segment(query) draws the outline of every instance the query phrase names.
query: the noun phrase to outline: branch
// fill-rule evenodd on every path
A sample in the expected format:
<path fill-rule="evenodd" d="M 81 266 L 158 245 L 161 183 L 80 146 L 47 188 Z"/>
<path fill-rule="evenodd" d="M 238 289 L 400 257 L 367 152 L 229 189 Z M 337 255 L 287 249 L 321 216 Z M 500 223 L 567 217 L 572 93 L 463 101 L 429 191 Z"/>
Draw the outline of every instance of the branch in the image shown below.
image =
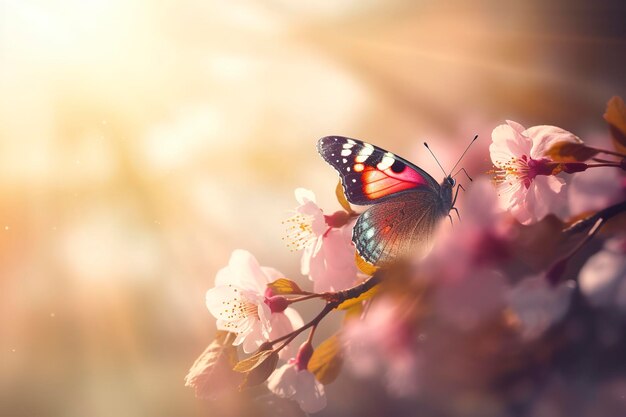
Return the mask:
<path fill-rule="evenodd" d="M 586 229 L 596 224 L 599 219 L 601 219 L 605 222 L 619 214 L 626 211 L 626 201 L 608 207 L 584 219 L 578 221 L 563 230 L 562 232 L 567 235 L 575 234 L 581 232 Z"/>

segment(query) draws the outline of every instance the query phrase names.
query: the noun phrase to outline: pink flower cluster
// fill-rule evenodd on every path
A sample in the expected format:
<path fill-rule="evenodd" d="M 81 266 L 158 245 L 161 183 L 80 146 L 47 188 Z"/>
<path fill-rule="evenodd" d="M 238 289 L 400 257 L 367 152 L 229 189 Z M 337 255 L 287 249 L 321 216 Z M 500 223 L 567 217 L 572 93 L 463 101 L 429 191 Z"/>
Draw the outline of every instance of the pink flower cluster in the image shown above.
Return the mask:
<path fill-rule="evenodd" d="M 302 252 L 300 273 L 312 282 L 312 291 L 304 290 L 293 280 L 273 268 L 261 266 L 249 252 L 234 250 L 227 266 L 216 273 L 215 286 L 206 293 L 206 304 L 221 334 L 192 367 L 186 381 L 200 396 L 212 398 L 226 386 L 246 387 L 265 383 L 269 391 L 279 397 L 294 400 L 305 413 L 315 413 L 327 406 L 326 386 L 334 380 L 344 364 L 356 377 L 381 381 L 393 397 L 417 398 L 445 414 L 456 407 L 455 399 L 485 391 L 502 379 L 522 378 L 537 361 L 535 351 L 549 364 L 572 336 L 570 325 L 585 311 L 626 313 L 626 232 L 619 218 L 626 212 L 625 156 L 619 147 L 614 151 L 590 147 L 574 134 L 553 126 L 524 127 L 509 120 L 493 130 L 490 152 L 493 179 L 477 178 L 462 196 L 462 222 L 440 222 L 430 254 L 401 260 L 382 269 L 358 261 L 351 239 L 357 214 L 344 201 L 345 210 L 325 215 L 311 191 L 300 188 L 294 193 L 298 204 L 292 217 L 286 220 L 289 248 Z M 333 311 L 347 312 L 341 326 L 329 339 L 315 343 L 316 330 L 322 319 Z M 323 310 L 306 322 L 295 309 L 296 303 L 313 299 L 325 301 Z M 309 338 L 296 350 L 293 340 L 307 330 Z M 516 395 L 529 401 L 537 396 L 521 387 Z M 239 361 L 237 345 L 248 357 Z"/>

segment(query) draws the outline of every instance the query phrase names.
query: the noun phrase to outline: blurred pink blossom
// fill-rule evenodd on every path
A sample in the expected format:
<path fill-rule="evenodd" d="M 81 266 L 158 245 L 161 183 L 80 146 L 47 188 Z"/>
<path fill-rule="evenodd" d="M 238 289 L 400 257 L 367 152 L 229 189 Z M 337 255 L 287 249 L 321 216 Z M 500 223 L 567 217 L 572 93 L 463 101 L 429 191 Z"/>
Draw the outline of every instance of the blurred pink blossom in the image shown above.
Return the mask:
<path fill-rule="evenodd" d="M 304 343 L 300 348 L 296 357 L 291 359 L 271 374 L 268 380 L 268 389 L 277 396 L 284 398 L 290 398 L 296 401 L 302 410 L 308 413 L 315 413 L 326 407 L 327 402 L 323 385 L 317 381 L 313 373 L 307 370 L 307 366 L 313 352 L 313 349 L 308 341 Z"/>
<path fill-rule="evenodd" d="M 417 348 L 417 335 L 411 320 L 411 310 L 404 304 L 393 298 L 388 297 L 376 299 L 364 319 L 349 321 L 344 329 L 343 340 L 347 350 L 345 357 L 346 362 L 355 375 L 362 377 L 370 377 L 382 375 L 390 393 L 399 396 L 410 396 L 416 393 L 419 387 L 419 352 Z"/>
<path fill-rule="evenodd" d="M 508 292 L 507 297 L 508 306 L 517 318 L 522 338 L 530 341 L 540 336 L 548 329 L 563 318 L 569 309 L 571 298 L 576 286 L 574 281 L 563 282 L 554 288 L 543 275 L 528 277 L 520 281 Z"/>
<path fill-rule="evenodd" d="M 585 264 L 581 270 L 579 275 L 579 279 L 581 291 L 587 298 L 591 305 L 598 307 L 614 306 L 626 313 L 626 238 L 621 237 L 608 240 L 601 251 L 593 255 Z"/>
<path fill-rule="evenodd" d="M 456 222 L 453 227 L 447 222 L 442 222 L 437 232 L 433 249 L 420 265 L 420 269 L 425 270 L 427 274 L 440 277 L 445 275 L 447 280 L 454 280 L 461 279 L 473 269 L 495 263 L 508 257 L 510 251 L 511 227 L 510 216 L 498 206 L 497 196 L 496 192 L 487 179 L 483 177 L 473 182 L 463 197 L 462 221 Z M 449 261 L 454 258 L 454 262 Z"/>
<path fill-rule="evenodd" d="M 295 192 L 296 199 L 300 205 L 296 209 L 296 214 L 286 221 L 290 224 L 288 239 L 292 248 L 297 249 L 304 249 L 301 261 L 301 272 L 314 282 L 314 292 L 338 291 L 351 287 L 357 278 L 357 268 L 354 261 L 355 251 L 351 239 L 354 222 L 350 220 L 345 212 L 338 212 L 341 216 L 335 214 L 331 216 L 325 216 L 322 210 L 317 206 L 314 192 L 299 187 Z M 337 218 L 341 218 L 342 222 L 337 222 Z"/>
<path fill-rule="evenodd" d="M 575 175 L 572 180 L 568 190 L 569 210 L 572 215 L 581 215 L 593 211 L 597 211 L 622 201 L 626 198 L 626 187 L 624 187 L 624 177 L 619 170 L 612 168 L 601 168 L 597 169 L 589 169 L 582 175 Z"/>
<path fill-rule="evenodd" d="M 552 126 L 535 126 L 528 129 L 513 121 L 507 121 L 507 124 L 500 125 L 493 130 L 490 148 L 491 159 L 494 165 L 501 206 L 509 211 L 523 224 L 533 223 L 552 213 L 560 217 L 565 216 L 567 207 L 565 193 L 565 180 L 554 175 L 556 165 L 548 155 L 548 151 L 552 145 L 559 143 L 583 143 L 580 139 L 568 131 Z"/>
<path fill-rule="evenodd" d="M 244 250 L 235 250 L 231 255 L 228 266 L 218 271 L 215 282 L 215 287 L 207 291 L 206 298 L 206 304 L 212 315 L 216 317 L 218 330 L 223 330 L 233 332 L 237 335 L 232 345 L 243 345 L 244 352 L 249 353 L 253 352 L 266 340 L 281 336 L 302 325 L 302 319 L 297 311 L 289 307 L 281 311 L 272 311 L 265 295 L 267 284 L 285 275 L 272 268 L 260 266 L 252 254 Z"/>
<path fill-rule="evenodd" d="M 508 288 L 508 284 L 504 276 L 497 271 L 487 268 L 469 269 L 462 279 L 456 280 L 446 280 L 444 276 L 439 283 L 435 297 L 435 307 L 441 318 L 454 325 L 461 330 L 468 331 L 477 327 L 494 317 L 502 311 L 505 305 L 505 295 Z"/>

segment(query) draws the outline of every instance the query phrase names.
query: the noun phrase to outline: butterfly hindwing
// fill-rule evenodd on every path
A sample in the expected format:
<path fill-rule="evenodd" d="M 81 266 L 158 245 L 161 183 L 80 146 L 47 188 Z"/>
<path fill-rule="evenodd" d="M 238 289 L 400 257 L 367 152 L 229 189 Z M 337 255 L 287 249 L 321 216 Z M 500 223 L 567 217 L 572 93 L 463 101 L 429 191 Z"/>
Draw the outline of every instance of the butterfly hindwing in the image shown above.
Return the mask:
<path fill-rule="evenodd" d="M 430 248 L 432 244 L 432 237 L 437 224 L 447 213 L 440 204 L 440 200 L 433 193 L 422 190 L 415 190 L 410 192 L 403 193 L 380 204 L 374 205 L 360 215 L 353 229 L 353 241 L 361 257 L 371 263 L 379 266 L 390 262 L 395 259 L 409 255 L 425 254 Z"/>
<path fill-rule="evenodd" d="M 318 141 L 318 150 L 322 157 L 339 172 L 347 199 L 350 203 L 358 205 L 370 205 L 387 199 L 398 193 L 418 189 L 426 190 L 439 196 L 439 184 L 425 171 L 390 152 L 365 142 L 340 136 L 327 136 Z"/>

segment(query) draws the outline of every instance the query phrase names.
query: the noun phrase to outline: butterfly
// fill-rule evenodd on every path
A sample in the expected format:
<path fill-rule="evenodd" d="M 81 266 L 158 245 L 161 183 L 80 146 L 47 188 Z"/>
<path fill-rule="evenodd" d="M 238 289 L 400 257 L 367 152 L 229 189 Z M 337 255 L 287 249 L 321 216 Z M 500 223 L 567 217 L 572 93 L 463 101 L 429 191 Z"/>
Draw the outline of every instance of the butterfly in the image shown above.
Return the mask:
<path fill-rule="evenodd" d="M 434 232 L 439 221 L 448 216 L 451 210 L 458 210 L 454 207 L 459 189 L 463 189 L 460 184 L 455 190 L 456 182 L 452 175 L 446 173 L 441 185 L 427 172 L 406 160 L 381 148 L 362 141 L 340 136 L 328 136 L 320 139 L 317 145 L 318 153 L 339 173 L 345 195 L 348 201 L 355 205 L 372 205 L 360 215 L 353 229 L 352 240 L 360 256 L 369 263 L 380 266 L 409 255 L 426 254 L 432 245 Z"/>

